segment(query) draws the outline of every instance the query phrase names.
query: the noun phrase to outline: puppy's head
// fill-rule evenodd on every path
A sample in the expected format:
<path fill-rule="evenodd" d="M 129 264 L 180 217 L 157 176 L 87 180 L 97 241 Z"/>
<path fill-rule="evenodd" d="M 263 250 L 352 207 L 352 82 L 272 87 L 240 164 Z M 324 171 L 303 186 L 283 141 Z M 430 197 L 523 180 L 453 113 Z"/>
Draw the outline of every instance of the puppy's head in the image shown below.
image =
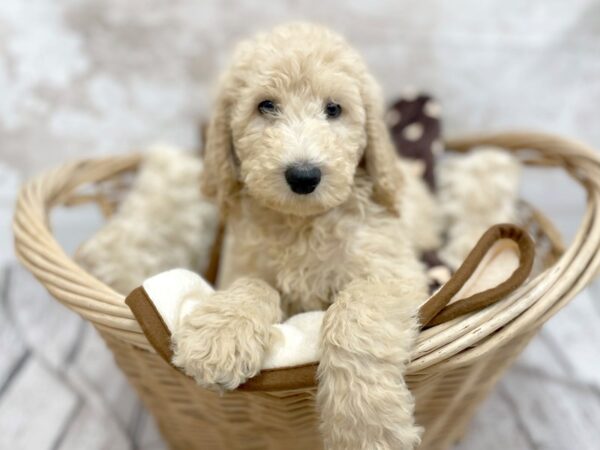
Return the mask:
<path fill-rule="evenodd" d="M 222 79 L 216 105 L 207 134 L 203 188 L 205 195 L 216 198 L 225 213 L 236 194 L 242 189 L 264 206 L 287 214 L 306 215 L 319 214 L 343 203 L 350 195 L 357 167 L 364 162 L 368 174 L 373 178 L 373 199 L 395 212 L 395 200 L 401 177 L 396 165 L 394 153 L 383 118 L 382 102 L 377 85 L 367 71 L 361 58 L 341 37 L 319 26 L 306 24 L 280 26 L 270 33 L 240 44 L 234 56 L 234 62 Z"/>

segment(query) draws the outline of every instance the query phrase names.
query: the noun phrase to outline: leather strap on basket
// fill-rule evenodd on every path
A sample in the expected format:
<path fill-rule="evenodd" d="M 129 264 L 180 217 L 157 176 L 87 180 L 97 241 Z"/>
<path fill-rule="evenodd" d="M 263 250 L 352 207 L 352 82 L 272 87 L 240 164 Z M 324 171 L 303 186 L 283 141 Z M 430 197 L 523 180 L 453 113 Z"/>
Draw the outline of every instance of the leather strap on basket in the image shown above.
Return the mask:
<path fill-rule="evenodd" d="M 165 361 L 171 365 L 173 353 L 171 346 L 171 333 L 157 309 L 154 302 L 150 299 L 142 285 L 132 291 L 126 298 L 125 302 L 129 307 L 149 342 L 156 351 Z"/>
<path fill-rule="evenodd" d="M 441 287 L 420 309 L 420 319 L 423 329 L 446 322 L 466 314 L 478 311 L 500 300 L 523 284 L 531 272 L 535 254 L 535 246 L 533 240 L 526 231 L 515 225 L 509 224 L 497 224 L 486 231 L 450 280 Z M 510 239 L 517 244 L 519 251 L 519 265 L 508 279 L 494 287 L 472 295 L 454 303 L 448 304 L 452 299 L 467 282 L 492 246 L 501 239 Z"/>

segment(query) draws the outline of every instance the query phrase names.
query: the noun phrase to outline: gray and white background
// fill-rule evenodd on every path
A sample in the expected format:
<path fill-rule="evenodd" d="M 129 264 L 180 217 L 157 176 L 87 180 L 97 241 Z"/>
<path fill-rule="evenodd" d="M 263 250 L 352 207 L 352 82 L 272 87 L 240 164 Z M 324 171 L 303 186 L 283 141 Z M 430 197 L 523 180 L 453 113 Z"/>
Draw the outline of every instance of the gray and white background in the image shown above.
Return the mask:
<path fill-rule="evenodd" d="M 290 19 L 312 19 L 342 31 L 363 54 L 391 100 L 409 85 L 433 93 L 443 104 L 446 135 L 485 130 L 534 129 L 573 136 L 600 148 L 600 0 L 589 0 L 319 1 L 308 0 L 261 2 L 254 0 L 1 0 L 0 5 L 0 288 L 0 448 L 36 449 L 164 448 L 154 426 L 92 329 L 51 299 L 15 261 L 9 225 L 18 184 L 41 170 L 74 158 L 127 152 L 161 140 L 192 148 L 198 144 L 197 124 L 210 114 L 212 87 L 235 42 L 253 32 Z M 600 285 L 587 290 L 546 326 L 482 409 L 460 449 L 600 449 Z M 568 238 L 577 227 L 584 199 L 581 191 L 560 174 L 527 173 L 523 193 L 553 218 Z M 59 211 L 52 220 L 57 234 L 67 249 L 72 249 L 100 223 L 93 207 L 74 211 Z"/>

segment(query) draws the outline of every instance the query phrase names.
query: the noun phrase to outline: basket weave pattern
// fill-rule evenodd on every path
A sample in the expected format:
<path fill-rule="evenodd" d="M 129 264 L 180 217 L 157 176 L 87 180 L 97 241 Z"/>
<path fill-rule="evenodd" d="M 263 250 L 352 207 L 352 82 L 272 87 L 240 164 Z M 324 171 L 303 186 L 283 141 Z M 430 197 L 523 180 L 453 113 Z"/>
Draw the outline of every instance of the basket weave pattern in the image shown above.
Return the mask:
<path fill-rule="evenodd" d="M 56 299 L 94 324 L 114 354 L 117 362 L 155 417 L 164 436 L 171 446 L 178 449 L 267 449 L 304 450 L 321 448 L 314 402 L 315 386 L 273 392 L 255 391 L 235 391 L 222 396 L 199 388 L 193 381 L 173 369 L 155 354 L 124 301 L 124 297 L 85 272 L 64 252 L 51 233 L 48 218 L 51 208 L 68 202 L 80 186 L 113 178 L 136 168 L 140 160 L 139 155 L 83 161 L 67 165 L 42 175 L 24 186 L 18 200 L 14 221 L 16 248 L 19 257 Z M 557 259 L 550 267 L 503 300 L 481 311 L 423 331 L 419 338 L 406 376 L 417 401 L 417 421 L 426 428 L 421 449 L 438 450 L 446 448 L 461 437 L 476 408 L 543 323 L 560 309 L 596 275 L 600 266 L 600 160 L 594 151 L 581 143 L 549 135 L 526 133 L 507 133 L 454 140 L 447 145 L 458 151 L 466 151 L 476 145 L 496 145 L 516 152 L 530 165 L 563 167 L 587 192 L 587 209 L 575 238 L 563 253 L 558 235 L 549 222 L 539 214 L 535 217 L 538 226 L 552 244 Z"/>

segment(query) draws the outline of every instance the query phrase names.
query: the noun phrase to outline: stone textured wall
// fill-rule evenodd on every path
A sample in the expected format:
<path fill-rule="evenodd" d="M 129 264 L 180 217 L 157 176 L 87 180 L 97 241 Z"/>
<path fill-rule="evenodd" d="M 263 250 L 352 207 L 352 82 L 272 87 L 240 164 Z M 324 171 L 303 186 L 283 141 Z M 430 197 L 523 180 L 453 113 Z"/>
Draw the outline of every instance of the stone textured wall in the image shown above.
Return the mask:
<path fill-rule="evenodd" d="M 197 142 L 197 122 L 210 113 L 211 88 L 234 43 L 251 32 L 291 19 L 313 19 L 342 31 L 363 52 L 390 99 L 408 85 L 434 92 L 444 103 L 448 134 L 482 129 L 533 128 L 570 134 L 600 147 L 600 2 L 596 0 L 508 0 L 500 1 L 460 0 L 449 1 L 371 0 L 336 1 L 292 0 L 265 2 L 255 0 L 1 0 L 0 5 L 0 165 L 23 176 L 70 158 L 129 151 L 156 141 L 167 141 L 190 147 Z"/>

